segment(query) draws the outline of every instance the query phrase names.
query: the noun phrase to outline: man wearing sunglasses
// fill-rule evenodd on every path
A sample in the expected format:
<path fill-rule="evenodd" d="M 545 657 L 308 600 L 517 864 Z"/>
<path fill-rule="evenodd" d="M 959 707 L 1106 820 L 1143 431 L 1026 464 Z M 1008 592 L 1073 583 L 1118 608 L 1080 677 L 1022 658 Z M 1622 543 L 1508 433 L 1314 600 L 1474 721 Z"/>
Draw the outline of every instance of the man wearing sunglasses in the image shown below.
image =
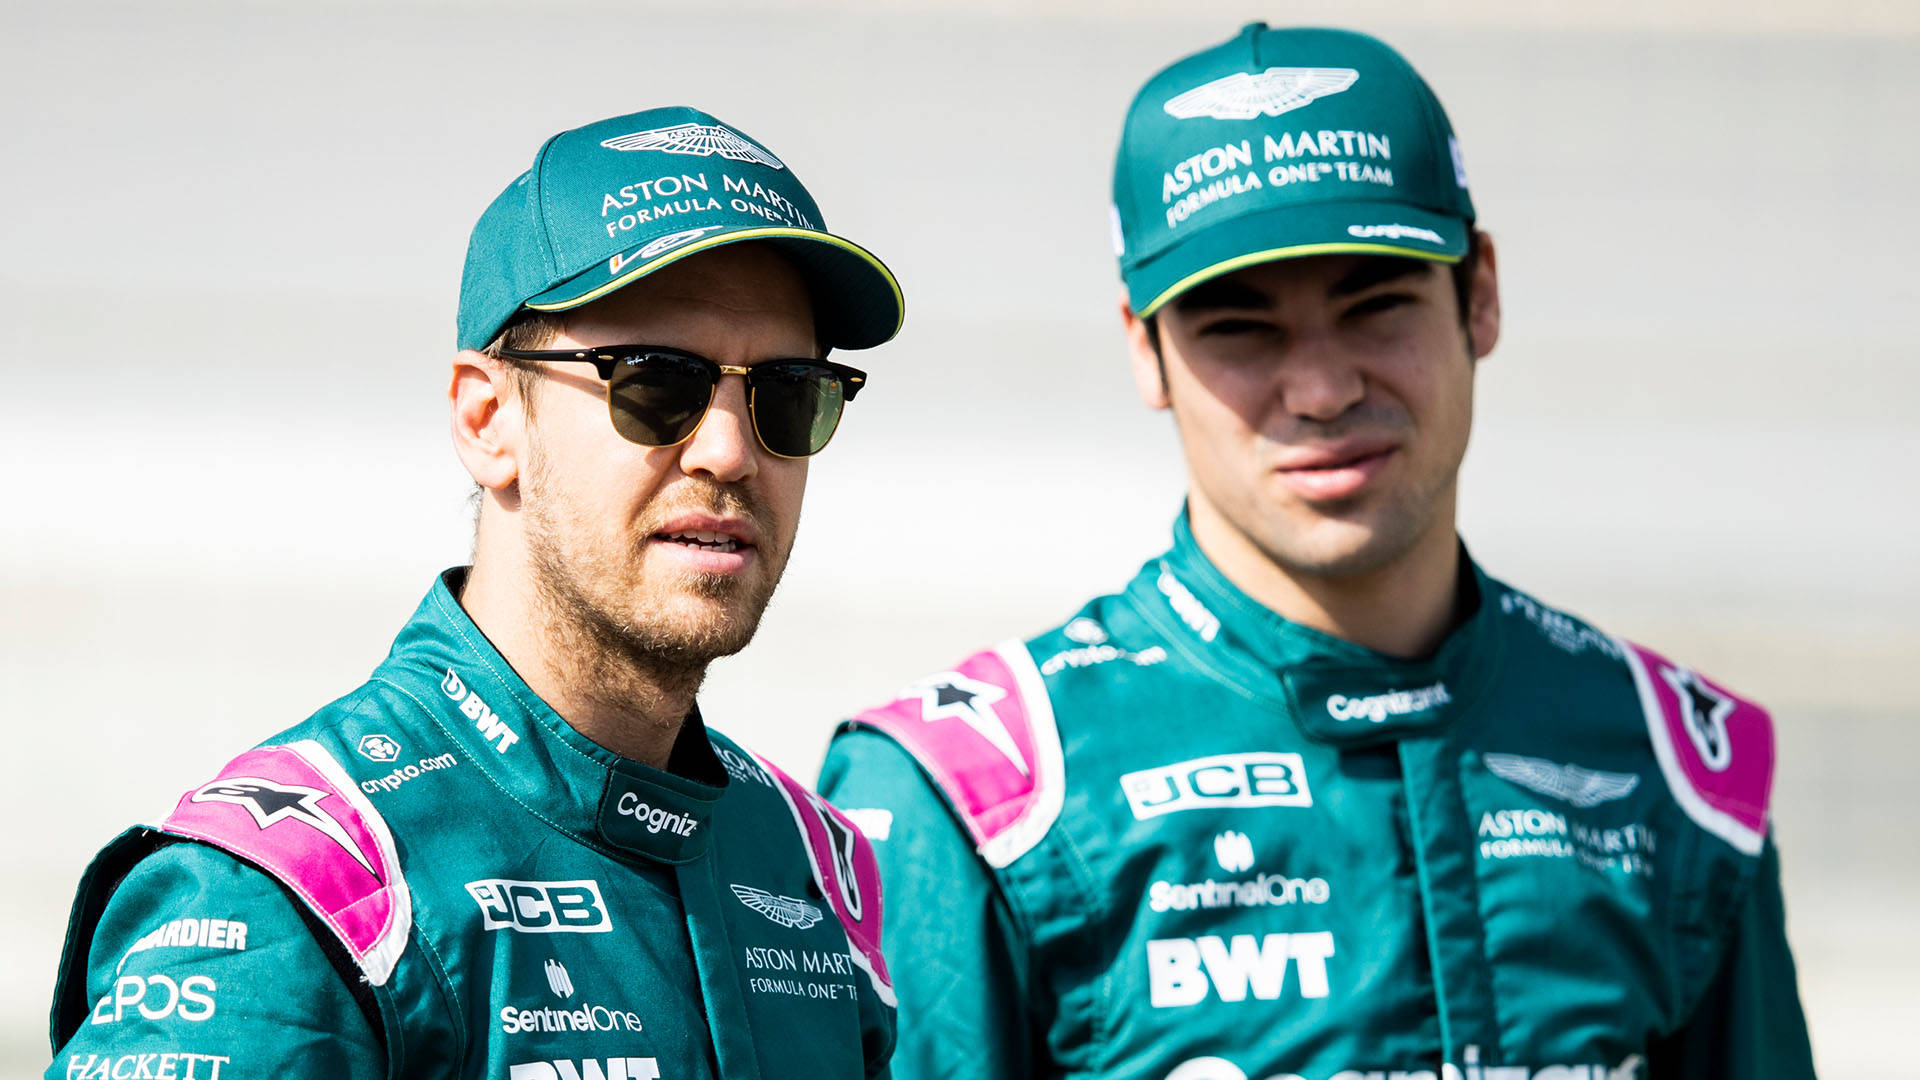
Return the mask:
<path fill-rule="evenodd" d="M 1812 1065 L 1787 942 L 1768 809 L 1774 750 L 1768 714 L 1705 676 L 1564 614 L 1486 575 L 1467 555 L 1455 531 L 1456 474 L 1467 445 L 1476 367 L 1500 336 L 1495 249 L 1476 221 L 1458 143 L 1436 97 L 1399 54 L 1363 34 L 1255 26 L 1152 77 L 1128 113 L 1114 175 L 1115 227 L 1134 377 L 1143 401 L 1173 414 L 1191 482 L 1170 550 L 1055 630 L 970 657 L 850 722 L 831 747 L 821 787 L 874 837 L 890 906 L 885 943 L 900 980 L 899 1077 L 1127 1077 L 1178 1080 L 1616 1080 L 1811 1077 Z"/>
<path fill-rule="evenodd" d="M 454 448 L 479 488 L 474 564 L 441 575 L 368 683 L 189 789 L 161 823 L 128 831 L 95 859 L 77 899 L 53 1010 L 53 1078 L 480 1077 L 520 1080 L 882 1076 L 893 1039 L 893 994 L 877 945 L 881 913 L 871 849 L 846 820 L 768 763 L 705 727 L 693 699 L 709 662 L 748 643 L 793 544 L 810 457 L 826 445 L 866 376 L 824 356 L 829 348 L 872 348 L 896 334 L 904 309 L 893 275 L 868 251 L 828 232 L 809 192 L 766 147 L 704 112 L 671 107 L 602 121 L 552 137 L 474 227 L 462 286 L 450 394 Z"/>

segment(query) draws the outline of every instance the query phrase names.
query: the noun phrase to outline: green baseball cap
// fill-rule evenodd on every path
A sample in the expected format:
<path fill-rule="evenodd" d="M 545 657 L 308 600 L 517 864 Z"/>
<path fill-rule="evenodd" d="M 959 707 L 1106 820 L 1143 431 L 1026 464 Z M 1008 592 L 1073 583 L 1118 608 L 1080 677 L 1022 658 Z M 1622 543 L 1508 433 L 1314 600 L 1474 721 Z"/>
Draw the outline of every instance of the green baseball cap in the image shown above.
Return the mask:
<path fill-rule="evenodd" d="M 788 167 L 763 145 L 705 112 L 686 107 L 664 107 L 600 121 L 555 135 L 543 144 L 530 166 L 489 205 L 472 231 L 462 282 L 457 322 L 458 348 L 481 349 L 521 310 L 562 311 L 589 303 L 682 258 L 726 244 L 755 240 L 776 246 L 807 280 L 814 303 L 820 343 L 828 348 L 865 349 L 892 339 L 903 321 L 904 303 L 898 283 L 886 266 L 864 247 L 828 232 L 815 200 Z"/>
<path fill-rule="evenodd" d="M 1458 143 L 1437 97 L 1403 57 L 1371 35 L 1333 29 L 1273 28 L 1253 22 L 1227 42 L 1176 62 L 1149 80 L 1130 106 L 1117 155 L 1113 195 L 1114 241 L 1131 308 L 1144 318 L 1195 284 L 1262 261 L 1334 253 L 1375 253 L 1456 262 L 1464 256 L 1475 216 Z"/>

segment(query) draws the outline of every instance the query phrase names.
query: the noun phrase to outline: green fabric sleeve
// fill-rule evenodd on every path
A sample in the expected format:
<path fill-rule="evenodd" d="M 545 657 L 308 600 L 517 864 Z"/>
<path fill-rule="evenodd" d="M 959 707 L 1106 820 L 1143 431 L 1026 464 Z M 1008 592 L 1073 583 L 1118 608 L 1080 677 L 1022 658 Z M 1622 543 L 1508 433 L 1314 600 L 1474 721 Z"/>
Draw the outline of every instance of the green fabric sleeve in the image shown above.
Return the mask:
<path fill-rule="evenodd" d="M 92 1011 L 57 1052 L 45 1075 L 50 1080 L 145 1077 L 161 1080 L 236 1080 L 244 1076 L 380 1078 L 387 1074 L 384 1051 L 359 1004 L 318 943 L 288 893 L 260 871 L 221 851 L 196 843 L 174 843 L 142 859 L 117 886 L 84 953 L 86 993 Z"/>
<path fill-rule="evenodd" d="M 1686 1025 L 1650 1052 L 1650 1074 L 1653 1080 L 1809 1080 L 1815 1076 L 1807 1026 L 1798 994 L 1795 968 L 1786 936 L 1778 851 L 1769 837 L 1754 881 L 1740 910 L 1721 966 Z"/>
<path fill-rule="evenodd" d="M 894 1080 L 954 1080 L 983 1077 L 1022 1080 L 1036 1073 L 1022 942 L 996 883 L 946 803 L 905 749 L 879 733 L 856 729 L 839 734 L 829 748 L 820 781 L 820 792 L 841 809 L 884 811 L 892 817 L 882 839 L 871 836 L 881 875 L 884 901 L 883 948 L 898 998 L 898 1035 L 890 1069 Z M 869 822 L 875 815 L 854 815 Z"/>

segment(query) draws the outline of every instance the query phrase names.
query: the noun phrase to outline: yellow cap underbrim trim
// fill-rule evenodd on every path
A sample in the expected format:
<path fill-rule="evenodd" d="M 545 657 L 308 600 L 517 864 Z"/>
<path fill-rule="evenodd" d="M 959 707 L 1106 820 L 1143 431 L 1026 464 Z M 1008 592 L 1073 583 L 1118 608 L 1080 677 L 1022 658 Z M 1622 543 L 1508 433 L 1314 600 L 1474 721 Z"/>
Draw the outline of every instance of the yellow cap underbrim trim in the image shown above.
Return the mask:
<path fill-rule="evenodd" d="M 1332 254 L 1380 254 L 1415 258 L 1447 264 L 1457 264 L 1462 256 L 1385 245 L 1335 242 L 1303 245 L 1270 249 L 1241 255 L 1214 264 L 1188 275 L 1163 291 L 1135 314 L 1141 318 L 1149 317 L 1175 296 L 1201 282 L 1251 265 L 1288 258 Z"/>
<path fill-rule="evenodd" d="M 692 242 L 636 267 L 576 298 L 550 303 L 525 303 L 526 308 L 544 311 L 566 310 L 589 303 L 618 289 L 638 278 L 680 259 L 717 246 L 754 239 L 781 238 L 803 239 L 840 248 L 860 258 L 880 274 L 891 290 L 897 310 L 904 313 L 904 297 L 896 278 L 878 258 L 858 245 L 831 234 L 817 231 L 783 227 L 770 227 L 739 230 Z"/>

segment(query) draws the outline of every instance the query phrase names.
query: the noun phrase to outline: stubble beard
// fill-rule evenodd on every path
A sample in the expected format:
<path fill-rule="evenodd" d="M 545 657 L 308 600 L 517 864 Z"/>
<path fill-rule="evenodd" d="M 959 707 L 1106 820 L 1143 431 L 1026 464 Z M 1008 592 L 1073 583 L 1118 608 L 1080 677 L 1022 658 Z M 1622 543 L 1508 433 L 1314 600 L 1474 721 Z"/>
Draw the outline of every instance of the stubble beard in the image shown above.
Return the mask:
<path fill-rule="evenodd" d="M 594 696 L 622 694 L 636 676 L 660 687 L 696 691 L 711 661 L 741 651 L 751 640 L 782 575 L 790 546 L 763 500 L 744 487 L 707 483 L 680 496 L 673 507 L 650 507 L 645 520 L 629 534 L 630 546 L 613 548 L 595 543 L 586 518 L 552 483 L 548 464 L 536 447 L 522 490 L 522 510 L 528 556 L 541 621 L 561 666 L 578 679 L 581 692 Z M 760 541 L 754 573 L 749 576 L 647 569 L 646 545 L 657 521 L 690 509 L 752 521 Z"/>
<path fill-rule="evenodd" d="M 1303 531 L 1283 524 L 1269 531 L 1269 536 L 1255 539 L 1269 558 L 1291 576 L 1336 581 L 1363 578 L 1393 566 L 1419 545 L 1434 524 L 1437 491 L 1397 493 L 1383 504 L 1367 510 L 1358 499 L 1348 507 L 1337 504 L 1321 509 L 1306 532 L 1344 531 L 1348 528 L 1365 530 L 1366 536 L 1355 541 L 1337 535 L 1321 542 L 1299 535 Z"/>

